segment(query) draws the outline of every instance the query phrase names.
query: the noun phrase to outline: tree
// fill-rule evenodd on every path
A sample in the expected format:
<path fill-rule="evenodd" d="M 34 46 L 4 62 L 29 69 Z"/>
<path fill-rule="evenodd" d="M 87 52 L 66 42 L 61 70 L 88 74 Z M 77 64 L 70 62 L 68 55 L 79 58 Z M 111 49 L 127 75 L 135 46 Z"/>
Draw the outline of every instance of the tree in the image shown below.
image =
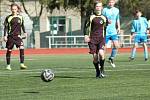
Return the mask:
<path fill-rule="evenodd" d="M 32 19 L 31 16 L 26 8 L 25 3 L 26 2 L 29 0 L 19 0 L 21 3 L 23 7 L 25 12 L 30 18 L 31 19 Z M 42 15 L 43 7 L 43 3 L 41 3 L 40 10 L 39 14 L 37 14 L 37 9 L 36 5 L 35 6 L 36 16 L 40 16 L 39 17 Z M 35 4 L 36 4 L 36 2 L 38 1 L 35 0 Z"/>

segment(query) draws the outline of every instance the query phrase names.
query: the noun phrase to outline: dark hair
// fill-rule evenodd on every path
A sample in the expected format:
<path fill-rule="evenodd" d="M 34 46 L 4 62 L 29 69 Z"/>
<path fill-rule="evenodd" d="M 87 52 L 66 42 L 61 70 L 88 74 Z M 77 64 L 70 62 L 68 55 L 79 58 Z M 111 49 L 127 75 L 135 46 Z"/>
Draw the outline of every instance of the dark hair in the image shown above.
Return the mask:
<path fill-rule="evenodd" d="M 12 9 L 13 6 L 16 6 L 18 9 L 19 14 L 21 11 L 21 9 L 19 5 L 15 3 L 14 3 L 10 5 Z"/>
<path fill-rule="evenodd" d="M 102 0 L 96 0 L 94 3 L 94 9 L 98 3 L 102 3 Z"/>

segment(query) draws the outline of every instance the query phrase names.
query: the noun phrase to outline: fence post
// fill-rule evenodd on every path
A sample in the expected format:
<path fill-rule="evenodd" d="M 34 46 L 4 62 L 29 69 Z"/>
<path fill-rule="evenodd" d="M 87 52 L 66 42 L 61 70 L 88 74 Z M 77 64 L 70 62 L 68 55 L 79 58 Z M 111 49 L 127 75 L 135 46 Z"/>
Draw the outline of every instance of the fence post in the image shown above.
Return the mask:
<path fill-rule="evenodd" d="M 39 31 L 35 31 L 35 48 L 40 48 L 40 32 Z"/>

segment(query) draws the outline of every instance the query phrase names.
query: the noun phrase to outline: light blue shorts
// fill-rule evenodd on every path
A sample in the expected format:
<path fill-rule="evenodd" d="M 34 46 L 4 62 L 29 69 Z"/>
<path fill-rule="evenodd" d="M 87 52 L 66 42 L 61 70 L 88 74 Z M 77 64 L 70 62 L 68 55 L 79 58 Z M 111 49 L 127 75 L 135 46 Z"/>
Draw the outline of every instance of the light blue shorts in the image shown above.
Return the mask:
<path fill-rule="evenodd" d="M 114 35 L 110 35 L 106 36 L 105 40 L 106 42 L 107 45 L 109 41 L 110 40 L 114 41 L 119 39 L 118 35 L 116 34 Z"/>
<path fill-rule="evenodd" d="M 140 35 L 136 35 L 134 38 L 134 43 L 143 43 L 147 42 L 147 35 L 142 36 Z"/>

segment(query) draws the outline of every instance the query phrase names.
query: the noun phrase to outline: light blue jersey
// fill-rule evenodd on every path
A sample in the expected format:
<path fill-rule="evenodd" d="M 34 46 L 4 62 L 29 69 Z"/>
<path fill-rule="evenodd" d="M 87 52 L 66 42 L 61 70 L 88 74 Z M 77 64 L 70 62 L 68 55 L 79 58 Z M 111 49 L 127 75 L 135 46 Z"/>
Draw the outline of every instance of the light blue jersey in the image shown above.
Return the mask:
<path fill-rule="evenodd" d="M 138 35 L 143 35 L 141 36 L 146 35 L 146 32 L 149 27 L 150 27 L 146 18 L 145 17 L 141 17 L 132 21 L 131 31 L 132 33 L 136 33 Z"/>
<path fill-rule="evenodd" d="M 109 8 L 111 7 L 107 7 L 103 9 L 102 14 L 108 18 L 108 20 L 111 20 L 111 24 L 108 24 L 107 28 L 106 29 L 106 36 L 112 35 L 116 35 L 117 33 L 116 26 L 116 22 L 120 20 L 119 15 L 119 9 L 115 7 Z"/>
<path fill-rule="evenodd" d="M 134 42 L 137 43 L 143 42 L 147 42 L 147 33 L 146 33 L 148 28 L 150 28 L 150 26 L 146 18 L 144 17 L 140 17 L 140 18 L 133 20 L 131 26 L 131 32 L 134 33 L 135 33 Z"/>
<path fill-rule="evenodd" d="M 134 35 L 134 42 L 135 44 L 142 43 L 146 43 L 147 41 L 147 29 L 150 28 L 150 26 L 146 18 L 144 17 L 139 17 L 139 18 L 132 21 L 131 28 L 131 32 L 134 33 L 135 37 Z M 131 52 L 131 59 L 134 59 L 136 54 L 136 48 L 134 47 Z M 144 56 L 146 62 L 148 58 L 148 51 L 144 46 Z"/>

